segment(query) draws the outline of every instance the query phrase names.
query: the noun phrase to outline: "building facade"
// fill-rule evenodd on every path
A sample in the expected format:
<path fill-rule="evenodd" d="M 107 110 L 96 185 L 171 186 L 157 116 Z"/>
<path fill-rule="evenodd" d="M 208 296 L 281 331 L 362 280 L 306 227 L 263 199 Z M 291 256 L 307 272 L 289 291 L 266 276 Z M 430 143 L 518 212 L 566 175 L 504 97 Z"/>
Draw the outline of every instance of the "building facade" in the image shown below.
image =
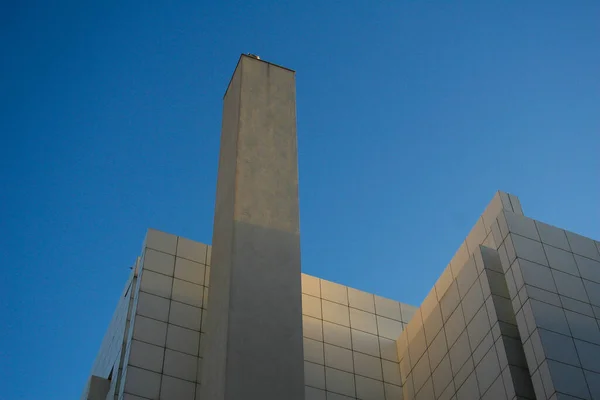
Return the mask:
<path fill-rule="evenodd" d="M 491 400 L 534 399 L 600 399 L 600 242 L 524 217 L 518 197 L 498 191 L 420 306 L 415 307 L 301 273 L 300 250 L 294 71 L 243 54 L 240 59 L 225 95 L 212 246 L 150 228 L 124 289 L 81 398 L 95 400 L 231 400 L 236 399 L 336 400 L 351 399 L 374 400 L 482 399 Z"/>

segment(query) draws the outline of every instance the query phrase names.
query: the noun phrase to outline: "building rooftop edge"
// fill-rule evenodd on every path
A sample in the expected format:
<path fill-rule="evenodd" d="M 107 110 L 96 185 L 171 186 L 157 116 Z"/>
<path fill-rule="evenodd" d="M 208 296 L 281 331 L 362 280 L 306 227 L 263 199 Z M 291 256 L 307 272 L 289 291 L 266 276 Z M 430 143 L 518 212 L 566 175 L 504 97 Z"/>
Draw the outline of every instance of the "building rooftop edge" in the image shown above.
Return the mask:
<path fill-rule="evenodd" d="M 249 55 L 245 53 L 242 53 L 238 59 L 238 61 L 231 76 L 224 94 L 223 99 L 225 97 L 229 89 L 234 76 L 237 69 L 240 63 L 243 58 L 246 58 L 254 60 L 261 62 L 280 68 L 291 72 L 295 74 L 297 72 L 296 71 L 290 68 L 271 62 Z"/>

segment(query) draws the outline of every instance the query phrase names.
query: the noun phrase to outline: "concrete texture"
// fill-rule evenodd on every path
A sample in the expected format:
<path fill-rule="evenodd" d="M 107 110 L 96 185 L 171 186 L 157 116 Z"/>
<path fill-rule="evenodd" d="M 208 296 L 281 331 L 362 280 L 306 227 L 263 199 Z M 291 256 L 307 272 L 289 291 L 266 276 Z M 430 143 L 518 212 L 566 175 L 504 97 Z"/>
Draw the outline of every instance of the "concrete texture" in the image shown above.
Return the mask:
<path fill-rule="evenodd" d="M 242 55 L 225 96 L 214 225 L 212 263 L 214 267 L 209 302 L 206 362 L 212 367 L 204 369 L 203 397 L 217 400 L 247 398 L 300 400 L 304 398 L 304 384 L 302 356 L 300 277 L 300 252 L 294 72 L 247 56 Z"/>

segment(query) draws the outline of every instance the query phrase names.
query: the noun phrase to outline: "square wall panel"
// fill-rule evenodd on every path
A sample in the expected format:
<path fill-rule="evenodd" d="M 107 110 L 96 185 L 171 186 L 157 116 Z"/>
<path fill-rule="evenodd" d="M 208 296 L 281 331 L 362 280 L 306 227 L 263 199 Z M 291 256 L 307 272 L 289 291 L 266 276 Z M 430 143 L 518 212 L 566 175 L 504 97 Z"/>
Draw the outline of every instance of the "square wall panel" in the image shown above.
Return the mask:
<path fill-rule="evenodd" d="M 552 381 L 555 390 L 566 394 L 584 399 L 591 399 L 584 375 L 583 370 L 580 368 L 557 362 L 552 360 L 548 360 L 547 363 Z"/>
<path fill-rule="evenodd" d="M 507 281 L 510 276 L 510 270 L 505 274 L 490 270 L 486 269 L 484 273 L 487 278 L 487 282 L 489 286 L 490 294 L 500 296 L 510 299 L 512 297 L 510 294 L 509 289 L 507 285 Z M 519 262 L 522 260 L 518 260 L 512 265 L 514 266 L 517 261 Z"/>
<path fill-rule="evenodd" d="M 303 273 L 301 275 L 301 283 L 302 293 L 321 298 L 320 279 Z"/>
<path fill-rule="evenodd" d="M 566 319 L 564 309 L 534 300 L 529 300 L 528 303 L 530 303 L 533 317 L 535 321 L 534 324 L 540 327 L 559 333 L 570 335 L 570 331 Z"/>
<path fill-rule="evenodd" d="M 448 352 L 447 344 L 446 341 L 445 332 L 442 330 L 434 339 L 428 349 L 428 354 L 430 362 L 431 368 L 434 369 L 437 367 L 443 358 Z"/>
<path fill-rule="evenodd" d="M 546 266 L 525 260 L 520 259 L 517 261 L 519 264 L 519 268 L 521 272 L 524 283 L 530 285 L 552 292 L 556 292 L 556 286 L 550 268 Z"/>
<path fill-rule="evenodd" d="M 463 242 L 456 252 L 450 263 L 451 268 L 453 276 L 456 277 L 469 258 L 469 250 L 467 249 L 466 242 Z"/>
<path fill-rule="evenodd" d="M 322 314 L 321 299 L 319 298 L 304 294 L 302 294 L 302 314 L 315 318 L 322 319 Z"/>
<path fill-rule="evenodd" d="M 174 268 L 175 261 L 175 257 L 172 255 L 151 249 L 146 249 L 144 260 L 144 269 L 160 273 L 168 276 L 172 276 Z"/>
<path fill-rule="evenodd" d="M 304 360 L 309 361 L 313 363 L 324 365 L 324 350 L 323 343 L 312 339 L 304 338 L 303 343 Z"/>
<path fill-rule="evenodd" d="M 198 357 L 176 351 L 174 351 L 166 348 L 164 358 L 164 374 L 178 378 L 194 382 L 196 381 L 197 373 Z"/>
<path fill-rule="evenodd" d="M 361 353 L 353 352 L 354 366 L 354 370 L 356 374 L 383 381 L 381 360 L 379 357 L 375 357 Z"/>
<path fill-rule="evenodd" d="M 414 387 L 415 391 L 419 392 L 422 387 L 431 376 L 431 369 L 429 364 L 429 360 L 427 356 L 428 355 L 424 355 L 416 362 L 413 368 L 412 372 Z"/>
<path fill-rule="evenodd" d="M 472 372 L 457 391 L 457 399 L 478 399 L 480 395 L 479 389 L 476 377 L 475 372 Z"/>
<path fill-rule="evenodd" d="M 171 303 L 169 315 L 169 323 L 193 330 L 200 331 L 201 325 L 202 313 L 202 309 L 182 303 L 172 301 Z"/>
<path fill-rule="evenodd" d="M 474 350 L 472 354 L 473 361 L 476 365 L 479 364 L 482 359 L 490 348 L 494 347 L 494 343 L 492 333 L 488 332 L 480 342 Z"/>
<path fill-rule="evenodd" d="M 452 381 L 452 373 L 450 361 L 447 354 L 440 363 L 434 370 L 432 374 L 432 379 L 434 390 L 436 394 L 441 394 Z"/>
<path fill-rule="evenodd" d="M 331 368 L 326 368 L 326 383 L 328 391 L 330 391 L 352 397 L 356 396 L 355 395 L 355 386 L 354 375 L 351 373 L 338 370 Z"/>
<path fill-rule="evenodd" d="M 400 335 L 403 329 L 402 323 L 401 322 L 383 317 L 377 316 L 377 322 L 379 335 L 392 340 L 396 340 Z"/>
<path fill-rule="evenodd" d="M 526 297 L 537 300 L 559 307 L 561 306 L 560 296 L 556 293 L 556 289 L 552 291 L 549 291 L 532 286 L 525 285 L 522 291 L 525 290 L 526 294 Z"/>
<path fill-rule="evenodd" d="M 457 369 L 459 371 L 454 373 L 454 382 L 456 388 L 460 388 L 465 382 L 474 372 L 475 366 L 472 357 L 468 357 L 464 365 Z M 453 366 L 453 373 L 455 369 Z"/>
<path fill-rule="evenodd" d="M 409 340 L 408 354 L 410 358 L 411 363 L 412 367 L 423 355 L 426 351 L 427 347 L 426 340 L 423 330 L 421 329 L 414 337 L 412 340 Z"/>
<path fill-rule="evenodd" d="M 325 389 L 325 366 L 305 361 L 304 364 L 304 368 L 305 384 L 312 387 L 320 389 Z"/>
<path fill-rule="evenodd" d="M 173 278 L 165 275 L 148 270 L 143 270 L 141 276 L 141 281 L 140 290 L 144 292 L 156 295 L 161 297 L 170 298 L 173 282 Z"/>
<path fill-rule="evenodd" d="M 585 377 L 590 391 L 591 397 L 592 399 L 596 399 L 600 398 L 600 374 L 589 371 L 584 371 Z"/>
<path fill-rule="evenodd" d="M 352 349 L 351 331 L 349 327 L 344 326 L 333 323 L 327 321 L 323 321 L 323 334 L 324 342 L 348 349 Z"/>
<path fill-rule="evenodd" d="M 376 314 L 381 316 L 395 320 L 400 321 L 402 320 L 401 315 L 400 306 L 399 302 L 379 296 L 374 296 L 375 304 Z"/>
<path fill-rule="evenodd" d="M 476 267 L 475 261 L 472 256 L 463 267 L 457 277 L 456 280 L 460 297 L 464 297 L 470 288 L 477 279 L 479 272 Z"/>
<path fill-rule="evenodd" d="M 536 226 L 540 236 L 542 243 L 548 244 L 548 245 L 568 251 L 570 251 L 570 247 L 564 230 L 538 221 L 535 221 Z"/>
<path fill-rule="evenodd" d="M 550 359 L 575 366 L 580 366 L 578 355 L 572 337 L 538 328 L 538 333 L 544 350 L 544 354 L 546 358 Z"/>
<path fill-rule="evenodd" d="M 580 301 L 564 296 L 560 296 L 559 304 L 562 303 L 562 305 L 565 310 L 569 310 L 577 313 L 586 315 L 593 318 L 595 317 L 592 307 L 588 302 L 584 302 Z"/>
<path fill-rule="evenodd" d="M 544 245 L 544 250 L 545 250 L 549 265 L 552 268 L 572 275 L 579 276 L 579 272 L 572 253 L 567 251 L 552 247 L 553 246 Z"/>
<path fill-rule="evenodd" d="M 386 400 L 384 390 L 384 386 L 382 381 L 372 379 L 360 376 L 356 376 L 356 392 L 358 399 L 371 400 Z"/>
<path fill-rule="evenodd" d="M 387 339 L 382 337 L 379 338 L 379 343 L 381 358 L 391 361 L 395 362 L 399 362 L 396 341 Z M 375 353 L 371 355 L 376 355 Z M 356 345 L 355 348 L 356 350 Z"/>
<path fill-rule="evenodd" d="M 353 362 L 352 351 L 347 349 L 325 343 L 324 346 L 324 350 L 325 364 L 326 366 L 349 372 L 353 372 Z"/>
<path fill-rule="evenodd" d="M 350 325 L 349 314 L 349 310 L 348 306 L 343 305 L 326 300 L 322 300 L 322 304 L 323 320 L 349 327 Z"/>
<path fill-rule="evenodd" d="M 179 237 L 177 247 L 177 256 L 200 263 L 205 264 L 207 263 L 207 245 L 184 238 Z"/>
<path fill-rule="evenodd" d="M 205 265 L 189 260 L 183 258 L 177 257 L 175 265 L 175 270 L 174 274 L 176 278 L 190 282 L 200 285 L 204 285 L 205 271 Z"/>
<path fill-rule="evenodd" d="M 542 245 L 539 241 L 534 240 L 515 234 L 510 235 L 514 249 L 516 257 L 520 258 L 543 265 L 548 265 L 548 262 L 546 258 L 546 254 Z"/>
<path fill-rule="evenodd" d="M 303 326 L 303 336 L 309 338 L 316 340 L 323 341 L 323 335 L 322 320 L 308 316 L 304 315 L 302 316 Z"/>
<path fill-rule="evenodd" d="M 164 347 L 166 338 L 167 328 L 167 323 L 148 318 L 138 315 L 135 319 L 133 330 L 133 338 L 145 342 L 159 346 Z"/>
<path fill-rule="evenodd" d="M 484 303 L 484 299 L 482 290 L 478 281 L 467 293 L 461 303 L 465 319 L 467 323 L 474 317 L 478 310 Z"/>
<path fill-rule="evenodd" d="M 488 318 L 487 310 L 485 306 L 481 306 L 479 310 L 468 325 L 467 328 L 467 333 L 471 347 L 471 348 L 475 349 L 483 339 L 488 332 L 490 332 L 491 328 L 490 322 Z"/>
<path fill-rule="evenodd" d="M 202 307 L 203 303 L 203 295 L 204 287 L 190 282 L 185 281 L 175 278 L 173 282 L 173 288 L 172 299 L 176 301 L 197 307 Z"/>
<path fill-rule="evenodd" d="M 390 383 L 398 385 L 401 385 L 401 382 L 399 368 L 399 364 L 385 360 L 382 360 L 382 365 L 384 382 Z"/>
<path fill-rule="evenodd" d="M 152 399 L 158 398 L 161 382 L 161 375 L 155 372 L 150 371 L 138 368 L 132 366 L 128 366 L 127 369 L 124 391 L 126 393 Z"/>
<path fill-rule="evenodd" d="M 534 220 L 528 218 L 522 215 L 518 215 L 510 212 L 506 212 L 505 216 L 508 228 L 510 232 L 536 241 L 540 241 L 540 239 L 536 225 Z"/>
<path fill-rule="evenodd" d="M 596 261 L 600 261 L 600 255 L 596 246 L 593 240 L 583 236 L 577 234 L 572 232 L 566 231 L 567 238 L 569 242 L 570 246 L 572 252 L 579 255 L 596 260 Z"/>
<path fill-rule="evenodd" d="M 433 339 L 438 333 L 442 329 L 443 323 L 441 312 L 439 304 L 436 304 L 427 317 L 423 316 L 423 324 L 427 342 L 430 344 Z"/>
<path fill-rule="evenodd" d="M 177 236 L 153 229 L 148 229 L 145 242 L 146 247 L 166 253 L 173 255 L 177 254 L 176 253 L 177 241 Z"/>
<path fill-rule="evenodd" d="M 162 372 L 164 349 L 163 347 L 157 346 L 136 340 L 132 340 L 130 346 L 131 346 L 129 354 L 129 364 L 141 368 L 159 373 Z"/>
<path fill-rule="evenodd" d="M 169 299 L 143 292 L 139 292 L 136 312 L 137 310 L 137 314 L 154 319 L 166 322 L 168 320 L 170 303 Z"/>
<path fill-rule="evenodd" d="M 352 338 L 352 346 L 353 350 L 373 356 L 378 357 L 385 352 L 390 357 L 392 352 L 394 353 L 396 358 L 397 358 L 395 341 L 381 338 L 375 335 L 353 329 L 351 334 Z M 380 340 L 385 340 L 386 342 L 382 343 L 380 353 Z"/>
<path fill-rule="evenodd" d="M 195 395 L 195 383 L 164 375 L 162 380 L 160 399 L 193 400 Z"/>
<path fill-rule="evenodd" d="M 449 346 L 452 346 L 458 337 L 465 329 L 466 325 L 461 307 L 458 307 L 450 317 L 446 323 L 444 328 Z"/>
<path fill-rule="evenodd" d="M 321 297 L 327 300 L 345 305 L 348 305 L 348 300 L 347 287 L 339 284 L 321 279 Z"/>
<path fill-rule="evenodd" d="M 459 305 L 460 299 L 456 282 L 453 282 L 448 289 L 444 295 L 440 300 L 440 305 L 443 319 L 445 323 L 452 314 L 458 305 Z"/>
<path fill-rule="evenodd" d="M 574 340 L 577 352 L 581 361 L 581 366 L 586 370 L 593 371 L 600 374 L 600 345 L 594 344 L 576 339 Z"/>
<path fill-rule="evenodd" d="M 200 338 L 200 333 L 196 331 L 169 324 L 167 334 L 166 347 L 181 352 L 192 355 L 198 355 Z"/>
<path fill-rule="evenodd" d="M 584 302 L 590 302 L 584 288 L 583 282 L 581 278 L 565 273 L 553 269 L 552 274 L 557 288 L 557 292 L 561 295 L 565 296 Z"/>
<path fill-rule="evenodd" d="M 600 345 L 600 329 L 599 331 L 597 320 L 593 318 L 577 313 L 568 310 L 564 310 L 571 334 L 574 338 L 584 340 L 588 342 Z"/>
<path fill-rule="evenodd" d="M 574 257 L 579 271 L 582 278 L 599 283 L 600 283 L 600 262 L 575 254 Z"/>
<path fill-rule="evenodd" d="M 350 307 L 365 311 L 374 314 L 375 312 L 374 295 L 369 293 L 358 290 L 352 288 L 348 288 L 348 293 L 349 303 Z"/>
<path fill-rule="evenodd" d="M 350 324 L 352 328 L 376 335 L 378 334 L 376 318 L 374 314 L 351 308 L 350 311 Z"/>
<path fill-rule="evenodd" d="M 488 312 L 488 315 L 492 315 L 493 311 L 495 314 L 495 318 L 500 321 L 512 324 L 516 324 L 514 312 L 511 302 L 508 298 L 493 295 L 487 300 L 486 304 L 489 305 L 493 302 L 493 310 L 489 307 L 487 308 Z"/>
<path fill-rule="evenodd" d="M 431 377 L 420 390 L 417 394 L 416 396 L 416 400 L 423 400 L 430 399 L 434 398 L 434 394 L 432 382 Z"/>

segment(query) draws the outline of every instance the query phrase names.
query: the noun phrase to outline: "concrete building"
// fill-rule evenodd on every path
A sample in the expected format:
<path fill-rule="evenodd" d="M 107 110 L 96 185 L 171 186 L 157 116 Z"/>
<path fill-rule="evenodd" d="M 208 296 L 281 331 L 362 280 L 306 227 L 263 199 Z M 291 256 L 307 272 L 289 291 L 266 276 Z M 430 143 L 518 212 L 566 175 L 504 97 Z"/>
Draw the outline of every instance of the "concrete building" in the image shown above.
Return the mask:
<path fill-rule="evenodd" d="M 498 400 L 527 399 L 600 399 L 600 242 L 524 217 L 518 197 L 502 192 L 497 192 L 419 308 L 301 273 L 299 224 L 294 71 L 243 54 L 238 63 L 224 98 L 223 120 L 212 246 L 150 228 L 124 289 L 81 398 L 97 400 L 237 400 L 241 399 L 280 400 L 384 400 L 475 399 Z"/>

